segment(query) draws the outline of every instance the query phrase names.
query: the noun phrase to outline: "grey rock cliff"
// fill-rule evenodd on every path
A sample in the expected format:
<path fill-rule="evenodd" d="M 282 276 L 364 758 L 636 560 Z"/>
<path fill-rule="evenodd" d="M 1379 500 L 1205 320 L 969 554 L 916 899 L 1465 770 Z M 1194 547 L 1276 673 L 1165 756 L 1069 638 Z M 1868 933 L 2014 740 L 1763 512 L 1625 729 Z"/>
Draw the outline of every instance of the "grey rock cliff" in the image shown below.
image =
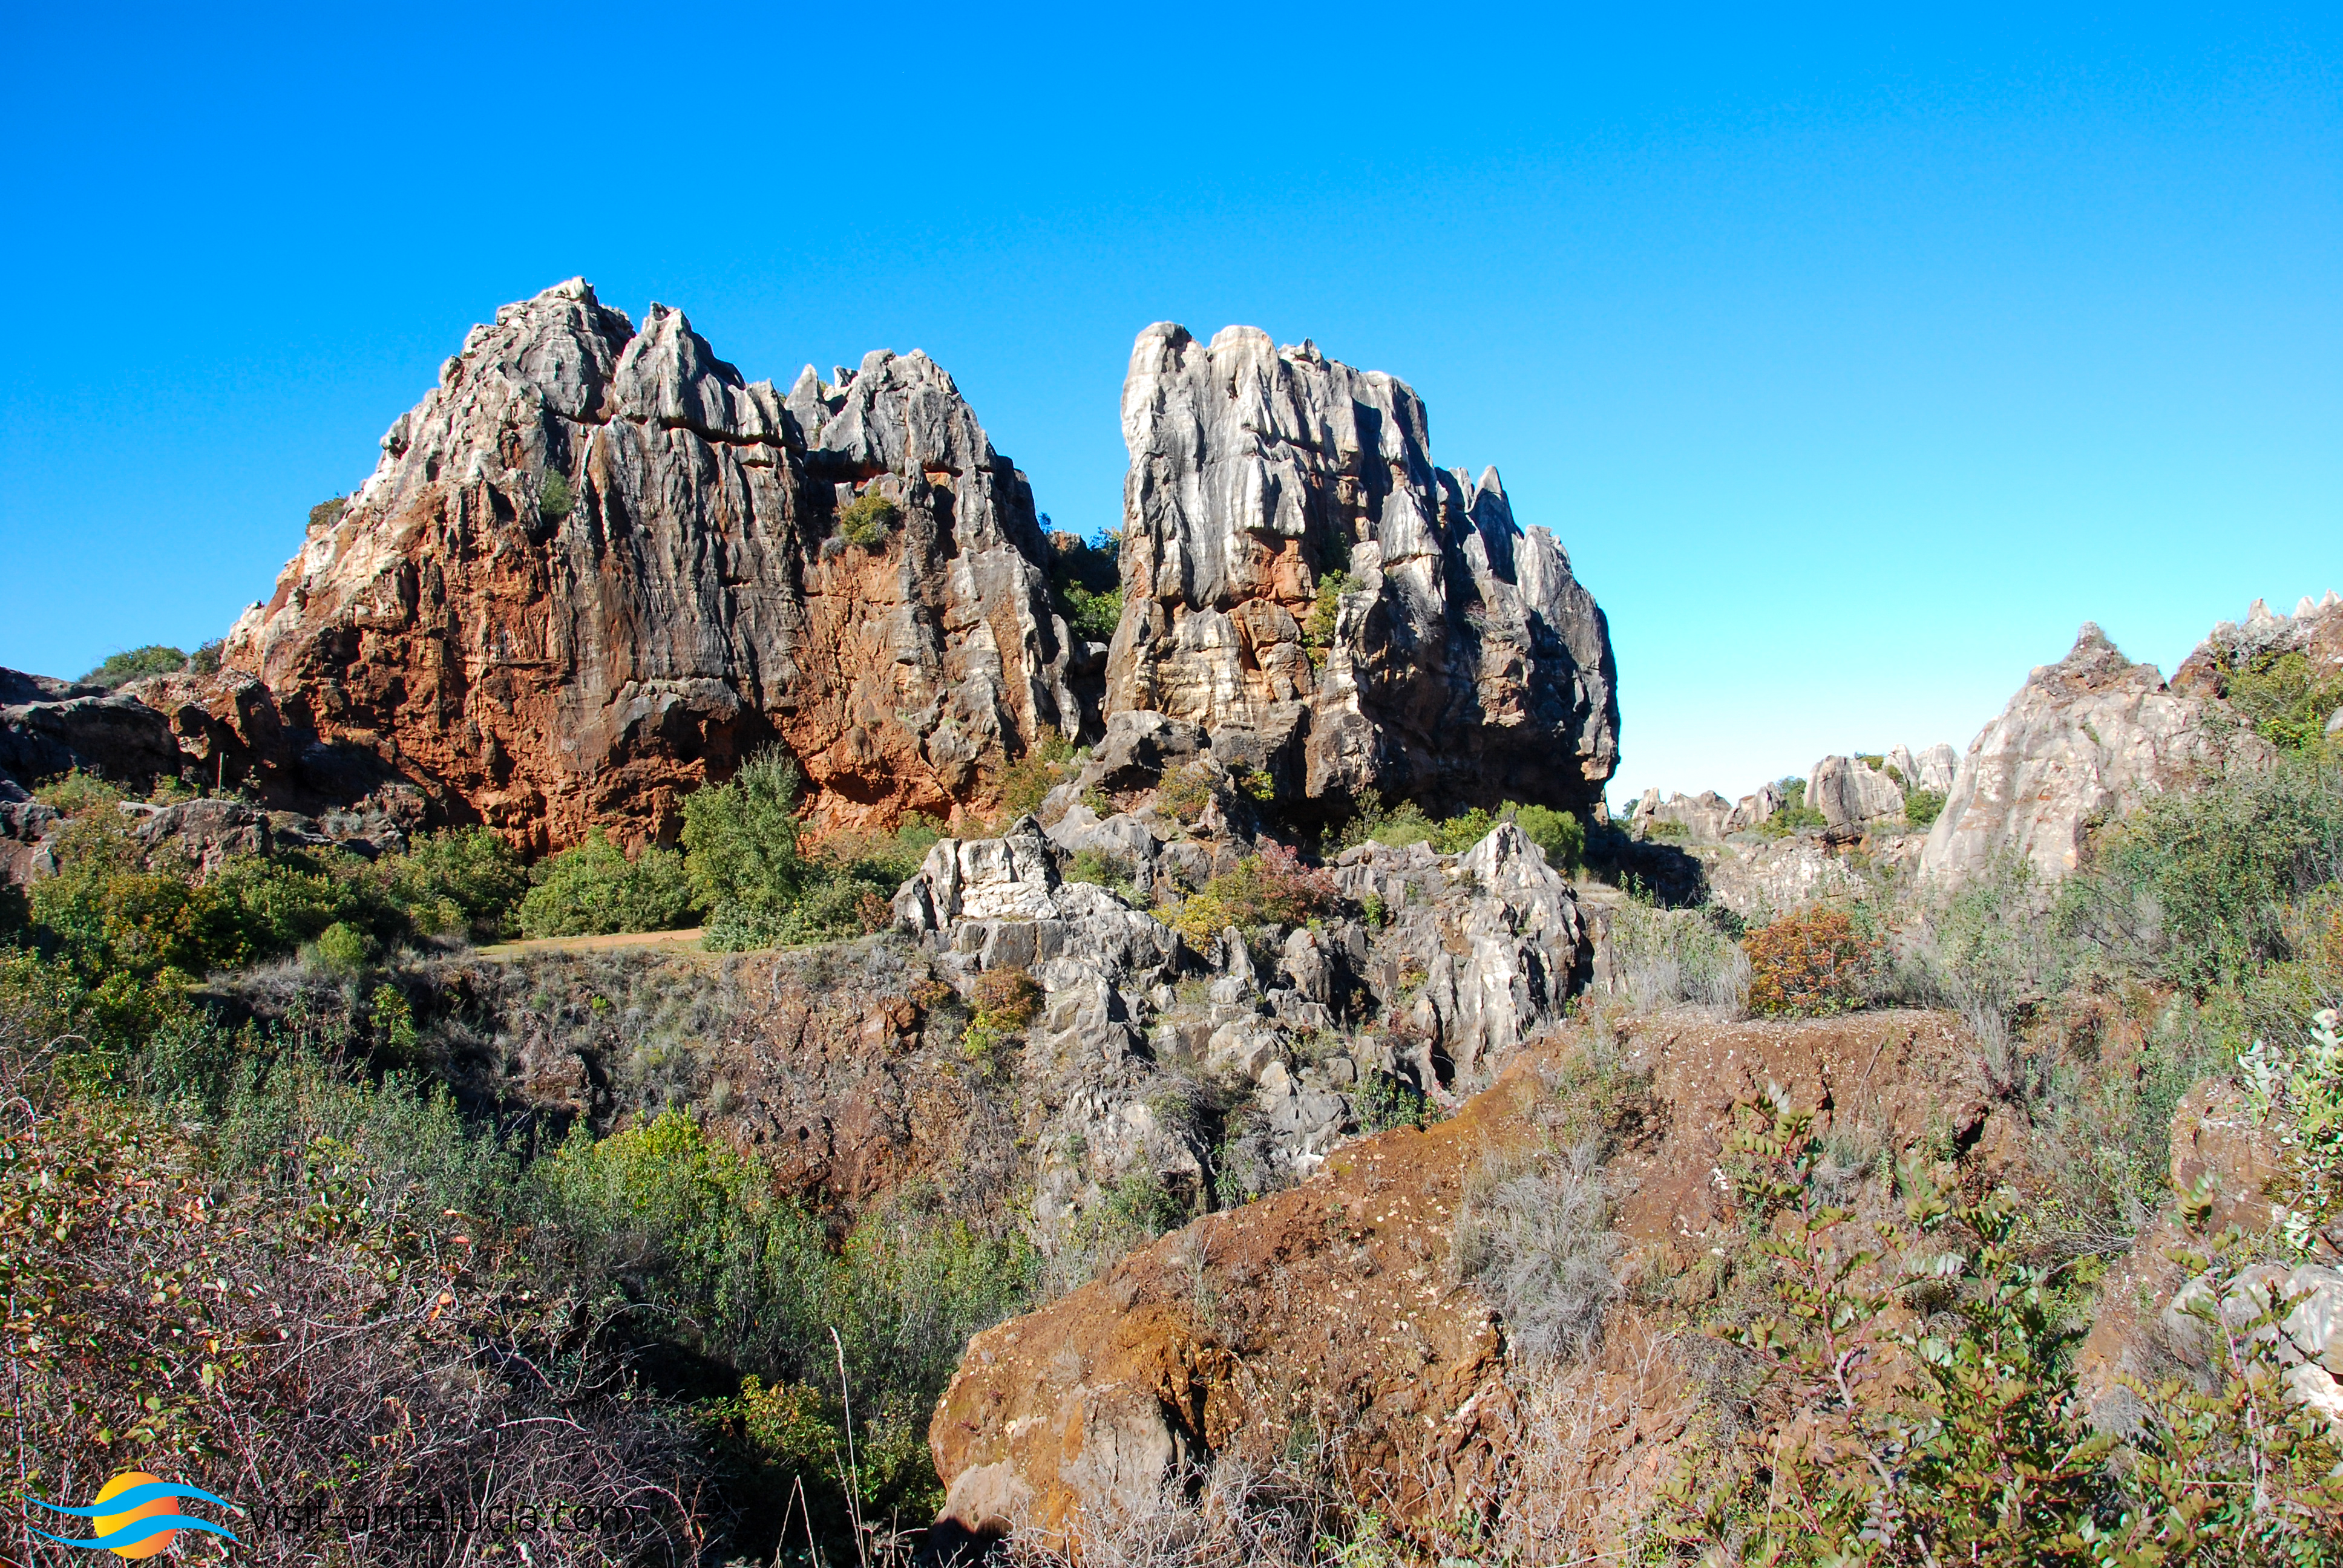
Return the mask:
<path fill-rule="evenodd" d="M 1150 710 L 1202 732 L 1216 757 L 1270 773 L 1282 796 L 1339 812 L 1365 787 L 1445 806 L 1515 798 L 1589 810 L 1616 762 L 1619 712 L 1605 618 L 1546 529 L 1520 529 L 1493 468 L 1477 480 L 1432 466 L 1424 407 L 1403 382 L 1324 358 L 1312 344 L 1280 348 L 1257 328 L 1228 327 L 1206 345 L 1168 322 L 1140 334 L 1125 384 L 1121 419 L 1129 453 L 1121 564 L 1128 602 L 1108 658 L 1107 714 Z M 1338 570 L 1345 587 L 1319 611 L 1320 595 Z"/>

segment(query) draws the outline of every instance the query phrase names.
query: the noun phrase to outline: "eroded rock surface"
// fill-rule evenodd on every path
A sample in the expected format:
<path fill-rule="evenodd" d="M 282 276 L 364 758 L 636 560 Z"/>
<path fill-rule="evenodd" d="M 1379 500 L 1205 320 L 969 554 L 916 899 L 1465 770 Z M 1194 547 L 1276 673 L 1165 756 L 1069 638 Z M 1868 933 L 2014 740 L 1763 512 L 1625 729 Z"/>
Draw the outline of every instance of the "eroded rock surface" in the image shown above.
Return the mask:
<path fill-rule="evenodd" d="M 2169 689 L 2154 666 L 2127 660 L 2094 624 L 2086 623 L 2066 658 L 2036 669 L 2002 714 L 1972 741 L 1923 852 L 1921 870 L 1941 887 L 1955 887 L 2006 855 L 2020 857 L 2045 881 L 2062 878 L 2076 869 L 2091 829 L 2136 807 L 2147 795 L 2181 785 L 2223 757 L 2267 755 L 2268 745 L 2239 727 L 2212 699 Z"/>
<path fill-rule="evenodd" d="M 1477 480 L 1432 466 L 1424 407 L 1403 382 L 1324 358 L 1312 344 L 1280 348 L 1257 328 L 1229 327 L 1205 344 L 1168 322 L 1139 336 L 1123 392 L 1122 424 L 1129 452 L 1121 564 L 1128 603 L 1109 655 L 1107 712 L 1153 712 L 1202 733 L 1218 757 L 1270 773 L 1282 793 L 1338 814 L 1365 787 L 1446 807 L 1514 799 L 1589 809 L 1616 762 L 1618 723 L 1614 669 L 1604 618 L 1546 529 L 1520 529 L 1493 468 Z"/>
<path fill-rule="evenodd" d="M 940 840 L 895 900 L 897 919 L 933 952 L 937 970 L 968 991 L 988 969 L 1024 968 L 1043 989 L 1039 1016 L 1026 1030 L 1021 1067 L 1035 1085 L 1029 1119 L 1040 1154 L 1034 1212 L 1042 1245 L 1054 1249 L 1117 1182 L 1144 1170 L 1177 1197 L 1200 1204 L 1261 1193 L 1308 1173 L 1363 1124 L 1362 1093 L 1373 1082 L 1449 1104 L 1487 1083 L 1531 1041 L 1555 1028 L 1587 976 L 1592 945 L 1572 887 L 1510 821 L 1461 856 L 1369 845 L 1344 853 L 1330 879 L 1339 906 L 1317 925 L 1191 940 L 1141 907 L 1138 882 L 1169 888 L 1231 850 L 1157 835 L 1177 831 L 1158 819 L 1124 813 L 1101 820 L 1079 808 L 1046 831 L 1030 817 L 996 840 Z M 1069 879 L 1073 855 L 1083 846 L 1110 852 L 1134 878 L 1119 890 Z M 1208 1141 L 1200 1102 L 1223 1105 Z"/>
<path fill-rule="evenodd" d="M 237 622 L 225 657 L 271 687 L 286 725 L 372 751 L 451 816 L 476 816 L 533 847 L 561 846 L 608 822 L 623 837 L 672 839 L 681 794 L 728 774 L 749 748 L 778 737 L 796 754 L 832 819 L 884 821 L 910 808 L 944 814 L 987 801 L 1001 769 L 1049 729 L 1078 732 L 1090 721 L 1069 673 L 1079 654 L 1049 599 L 1044 544 L 1026 482 L 993 448 L 948 375 L 923 356 L 876 352 L 825 383 L 809 367 L 786 394 L 721 362 L 679 313 L 653 305 L 639 329 L 575 279 L 500 311 L 443 367 L 440 385 L 384 436 L 381 464 L 343 510 L 322 512 L 269 599 Z M 884 497 L 895 516 L 840 528 L 849 505 Z"/>

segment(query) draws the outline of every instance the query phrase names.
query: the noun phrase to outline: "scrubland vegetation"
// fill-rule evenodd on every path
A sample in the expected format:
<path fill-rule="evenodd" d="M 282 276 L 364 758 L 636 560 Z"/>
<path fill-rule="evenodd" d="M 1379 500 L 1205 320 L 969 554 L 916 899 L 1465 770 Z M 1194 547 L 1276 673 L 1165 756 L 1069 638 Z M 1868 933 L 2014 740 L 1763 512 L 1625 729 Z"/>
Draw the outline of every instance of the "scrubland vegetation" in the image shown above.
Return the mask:
<path fill-rule="evenodd" d="M 526 869 L 491 833 L 452 829 L 373 860 L 322 850 L 231 859 L 209 874 L 135 840 L 110 787 L 75 776 L 42 791 L 70 817 L 55 875 L 0 908 L 0 1270 L 21 1491 L 79 1491 L 119 1467 L 272 1477 L 278 1494 L 382 1502 L 441 1486 L 491 1503 L 536 1473 L 622 1511 L 590 1561 L 847 1560 L 930 1518 L 939 1500 L 924 1426 L 970 1333 L 1081 1280 L 917 1182 L 844 1221 L 790 1197 L 773 1167 L 672 1102 L 598 1124 L 461 1102 L 414 1066 L 417 1020 L 386 966 L 432 941 L 705 921 L 714 949 L 829 940 L 872 930 L 940 829 L 810 840 L 788 761 L 768 756 L 688 801 L 681 850 L 588 843 Z M 1469 1181 L 1447 1266 L 1498 1310 L 1528 1412 L 1603 1345 L 1620 1302 L 1670 1312 L 1705 1413 L 1635 1549 L 1652 1563 L 2331 1563 L 2343 1504 L 2333 1432 L 2287 1394 L 2268 1330 L 2289 1304 L 2230 1288 L 2250 1264 L 2306 1258 L 2343 1228 L 2343 782 L 2278 702 L 2258 723 L 2297 740 L 2276 768 L 2206 778 L 2100 829 L 2078 874 L 2048 887 L 2014 860 L 1942 899 L 1877 875 L 1859 893 L 1750 928 L 1719 908 L 1664 908 L 1633 886 L 1609 914 L 1610 984 L 1579 1004 L 1584 1050 L 1553 1091 L 1552 1140 L 1492 1158 Z M 1890 1006 L 1948 1008 L 1976 1041 L 1975 1080 L 2026 1134 L 2006 1187 L 1963 1189 L 1945 1149 L 1858 1148 L 1815 1136 L 1812 1107 L 1770 1098 L 1743 1107 L 1719 1170 L 1745 1229 L 1690 1287 L 1639 1276 L 1613 1231 L 1607 1157 L 1640 1115 L 1637 1085 L 1606 1041 L 1635 1016 L 1690 1006 L 1720 1016 L 1825 1017 Z M 2213 1372 L 2140 1379 L 2131 1428 L 2095 1432 L 2075 1398 L 2075 1351 L 2106 1270 L 2160 1212 L 2202 1217 L 2167 1181 L 2169 1118 L 2192 1083 L 2230 1073 L 2286 1149 L 2280 1220 L 2268 1234 L 2190 1232 Z M 1197 1504 L 1175 1499 L 1098 1547 L 1137 1562 L 1403 1562 L 1418 1546 L 1340 1494 L 1324 1434 L 1283 1467 L 1201 1475 Z M 1268 843 L 1202 887 L 1159 890 L 1162 913 L 1191 940 L 1310 922 L 1342 908 L 1327 871 Z M 1562 813 L 1513 805 L 1444 820 L 1370 800 L 1336 840 L 1463 850 L 1508 817 L 1556 863 L 1580 867 L 1616 848 Z M 973 1074 L 993 1073 L 1041 1001 L 1030 975 L 999 969 L 968 1000 L 934 998 Z M 325 1003 L 236 1021 L 205 977 L 269 963 L 296 965 Z M 1184 1217 L 1161 1187 L 1132 1181 L 1088 1221 L 1081 1258 L 1144 1241 Z M 1463 1562 L 1545 1561 L 1515 1521 L 1461 1522 L 1440 1550 Z M 1363 1130 L 1421 1123 L 1442 1113 L 1409 1083 L 1379 1074 L 1358 1095 Z M 1095 853 L 1072 874 L 1129 893 L 1131 869 Z"/>

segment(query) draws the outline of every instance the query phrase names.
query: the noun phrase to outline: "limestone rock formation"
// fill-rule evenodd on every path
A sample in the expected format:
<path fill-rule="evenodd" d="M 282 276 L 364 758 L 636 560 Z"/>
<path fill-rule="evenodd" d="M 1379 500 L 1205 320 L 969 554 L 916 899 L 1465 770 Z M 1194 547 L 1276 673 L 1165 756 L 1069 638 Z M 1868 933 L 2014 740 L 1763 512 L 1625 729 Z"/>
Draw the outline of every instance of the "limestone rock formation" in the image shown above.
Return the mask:
<path fill-rule="evenodd" d="M 2329 673 L 2343 663 L 2343 597 L 2330 589 L 2319 602 L 2304 595 L 2291 616 L 2274 613 L 2261 598 L 2253 601 L 2243 622 L 2220 622 L 2175 673 L 2170 685 L 2174 692 L 2207 697 L 2222 695 L 2228 673 L 2259 658 L 2298 653 L 2307 656 L 2318 668 Z"/>
<path fill-rule="evenodd" d="M 1254 1194 L 1310 1172 L 1361 1123 L 1360 1094 L 1375 1077 L 1447 1103 L 1484 1085 L 1531 1043 L 1558 1027 L 1589 972 L 1592 942 L 1571 887 L 1511 821 L 1460 856 L 1369 844 L 1345 852 L 1331 879 L 1336 907 L 1316 928 L 1296 927 L 1263 950 L 1232 929 L 1199 947 L 1131 902 L 1149 887 L 1195 875 L 1185 858 L 1204 847 L 1158 836 L 1161 819 L 1124 813 L 1102 820 L 1077 807 L 1046 831 L 1027 817 L 999 839 L 940 841 L 894 900 L 898 920 L 931 950 L 938 972 L 966 989 L 987 969 L 1023 968 L 1044 993 L 1021 1058 L 1036 1086 L 1036 1241 L 1052 1251 L 1120 1180 L 1143 1168 L 1182 1201 L 1202 1201 L 1210 1150 L 1156 1110 L 1166 1072 L 1187 1072 L 1232 1086 L 1252 1102 L 1248 1129 L 1218 1155 L 1231 1190 Z M 1132 878 L 1122 892 L 1068 878 L 1077 847 L 1109 856 Z M 1383 912 L 1375 926 L 1343 914 L 1342 901 Z"/>
<path fill-rule="evenodd" d="M 949 376 L 922 355 L 877 352 L 824 383 L 809 367 L 786 395 L 719 360 L 681 314 L 653 305 L 639 330 L 576 278 L 500 312 L 443 366 L 440 385 L 386 433 L 379 467 L 343 509 L 322 508 L 269 601 L 248 611 L 227 639 L 226 661 L 266 682 L 288 728 L 366 749 L 455 817 L 477 817 L 536 847 L 570 843 L 599 821 L 629 837 L 673 837 L 679 797 L 776 737 L 794 752 L 833 819 L 885 820 L 909 808 L 944 813 L 987 801 L 1002 769 L 1051 729 L 1075 732 L 1094 722 L 1073 682 L 1081 650 L 1050 605 L 1044 543 L 1025 479 L 995 452 Z"/>
<path fill-rule="evenodd" d="M 2226 754 L 2265 755 L 2267 745 L 2237 726 L 2210 698 L 2169 689 L 2154 666 L 2128 661 L 2094 624 L 2085 623 L 2070 653 L 2056 664 L 2036 668 L 2002 714 L 1972 741 L 1922 854 L 1922 873 L 1946 888 L 1979 873 L 2003 853 L 2021 856 L 2043 879 L 2056 879 L 2075 869 L 2091 828 L 2135 807 L 2147 795 L 2180 784 Z"/>
<path fill-rule="evenodd" d="M 178 746 L 165 718 L 129 695 L 0 668 L 0 776 L 27 787 L 77 769 L 144 791 L 160 777 L 176 777 L 182 765 Z"/>
<path fill-rule="evenodd" d="M 1712 789 L 1693 797 L 1675 792 L 1664 800 L 1656 788 L 1646 790 L 1629 817 L 1632 830 L 1649 835 L 1657 824 L 1670 824 L 1689 838 L 1705 840 L 1720 839 L 1734 829 L 1736 807 Z M 1665 837 L 1669 830 L 1662 828 L 1661 832 Z"/>
<path fill-rule="evenodd" d="M 1875 824 L 1900 819 L 1904 809 L 1904 791 L 1890 777 L 1858 759 L 1834 755 L 1817 761 L 1810 771 L 1805 797 L 1808 806 L 1821 812 L 1829 829 L 1863 830 Z"/>
<path fill-rule="evenodd" d="M 1312 344 L 1279 347 L 1257 328 L 1228 327 L 1205 345 L 1168 322 L 1139 335 L 1124 388 L 1121 422 L 1129 451 L 1121 567 L 1128 601 L 1109 657 L 1106 712 L 1156 712 L 1206 737 L 1216 757 L 1270 773 L 1282 797 L 1338 815 L 1363 788 L 1446 807 L 1513 799 L 1589 810 L 1615 765 L 1619 725 L 1614 668 L 1604 618 L 1547 530 L 1519 528 L 1493 468 L 1478 480 L 1432 467 L 1424 407 L 1404 383 L 1324 358 Z"/>

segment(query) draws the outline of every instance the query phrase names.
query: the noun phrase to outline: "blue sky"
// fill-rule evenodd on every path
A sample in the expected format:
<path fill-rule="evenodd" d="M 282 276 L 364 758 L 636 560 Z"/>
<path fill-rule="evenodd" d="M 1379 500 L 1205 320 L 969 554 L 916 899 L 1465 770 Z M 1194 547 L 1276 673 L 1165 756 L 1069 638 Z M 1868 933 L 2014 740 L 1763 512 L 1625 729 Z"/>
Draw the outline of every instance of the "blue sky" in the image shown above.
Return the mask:
<path fill-rule="evenodd" d="M 1966 740 L 2088 618 L 2167 671 L 2215 621 L 2343 583 L 2343 31 L 2334 8 L 1790 14 L 1215 5 L 980 13 L 976 7 L 608 8 L 16 9 L 8 21 L 0 275 L 18 323 L 0 371 L 0 664 L 72 676 L 126 645 L 205 640 L 269 588 L 311 504 L 363 480 L 381 432 L 495 307 L 581 272 L 618 307 L 673 304 L 751 377 L 920 347 L 947 366 L 1061 527 L 1114 525 L 1123 464 L 1116 397 L 1133 334 L 1166 317 L 1206 334 L 1238 320 L 1409 380 L 1427 400 L 1437 461 L 1501 468 L 1522 521 L 1552 527 L 1609 615 L 1622 670 L 1624 761 L 1614 798 L 1646 785 L 1739 793 L 1829 751 Z"/>

